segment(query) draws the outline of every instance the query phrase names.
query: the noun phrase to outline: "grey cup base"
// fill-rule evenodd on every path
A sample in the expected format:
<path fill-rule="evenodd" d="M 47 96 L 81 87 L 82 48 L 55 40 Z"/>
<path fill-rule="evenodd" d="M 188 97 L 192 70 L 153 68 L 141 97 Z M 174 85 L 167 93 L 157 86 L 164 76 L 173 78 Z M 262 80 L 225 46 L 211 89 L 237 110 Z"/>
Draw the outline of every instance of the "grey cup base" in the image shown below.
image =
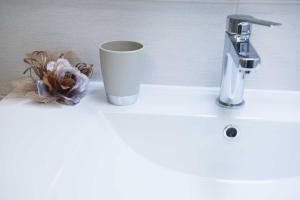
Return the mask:
<path fill-rule="evenodd" d="M 114 105 L 120 106 L 124 106 L 131 105 L 135 103 L 136 103 L 136 102 L 138 98 L 138 94 L 130 96 L 115 96 L 107 94 L 106 94 L 108 102 Z"/>

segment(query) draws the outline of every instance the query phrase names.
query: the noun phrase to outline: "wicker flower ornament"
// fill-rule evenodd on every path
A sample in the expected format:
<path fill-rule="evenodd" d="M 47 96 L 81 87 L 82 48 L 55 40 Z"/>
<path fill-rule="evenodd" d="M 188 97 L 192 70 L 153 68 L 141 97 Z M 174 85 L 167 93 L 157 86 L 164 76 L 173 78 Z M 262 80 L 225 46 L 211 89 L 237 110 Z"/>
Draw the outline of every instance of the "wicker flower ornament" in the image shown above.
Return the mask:
<path fill-rule="evenodd" d="M 30 66 L 23 73 L 29 73 L 31 78 L 35 81 L 36 86 L 38 95 L 48 99 L 48 101 L 56 101 L 67 104 L 72 105 L 79 103 L 84 94 L 86 90 L 88 85 L 89 79 L 92 73 L 92 69 L 93 65 L 88 64 L 84 63 L 79 63 L 74 66 L 70 64 L 68 60 L 64 58 L 64 54 L 61 54 L 56 61 L 50 59 L 46 51 L 34 51 L 29 57 L 24 59 L 24 62 Z"/>

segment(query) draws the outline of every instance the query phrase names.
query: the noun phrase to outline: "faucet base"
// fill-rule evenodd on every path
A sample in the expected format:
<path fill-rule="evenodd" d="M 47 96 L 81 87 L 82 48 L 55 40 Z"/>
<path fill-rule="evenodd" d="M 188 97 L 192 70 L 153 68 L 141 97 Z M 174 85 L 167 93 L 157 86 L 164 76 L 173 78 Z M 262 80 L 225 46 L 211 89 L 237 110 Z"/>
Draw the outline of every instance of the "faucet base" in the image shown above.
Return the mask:
<path fill-rule="evenodd" d="M 221 101 L 220 98 L 217 98 L 216 102 L 218 106 L 219 105 L 221 107 L 226 108 L 230 108 L 234 109 L 243 107 L 245 103 L 244 99 L 241 103 L 235 104 L 226 103 Z"/>

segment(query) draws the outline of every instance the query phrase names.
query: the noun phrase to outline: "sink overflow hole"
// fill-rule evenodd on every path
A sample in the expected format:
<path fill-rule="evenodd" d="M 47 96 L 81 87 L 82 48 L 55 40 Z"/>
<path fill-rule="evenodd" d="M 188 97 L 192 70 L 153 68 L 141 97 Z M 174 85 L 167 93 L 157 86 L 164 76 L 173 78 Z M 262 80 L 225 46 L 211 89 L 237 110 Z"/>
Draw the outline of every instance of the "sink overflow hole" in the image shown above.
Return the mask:
<path fill-rule="evenodd" d="M 238 134 L 238 130 L 235 126 L 231 125 L 229 125 L 225 127 L 224 132 L 224 136 L 230 138 L 235 138 Z"/>

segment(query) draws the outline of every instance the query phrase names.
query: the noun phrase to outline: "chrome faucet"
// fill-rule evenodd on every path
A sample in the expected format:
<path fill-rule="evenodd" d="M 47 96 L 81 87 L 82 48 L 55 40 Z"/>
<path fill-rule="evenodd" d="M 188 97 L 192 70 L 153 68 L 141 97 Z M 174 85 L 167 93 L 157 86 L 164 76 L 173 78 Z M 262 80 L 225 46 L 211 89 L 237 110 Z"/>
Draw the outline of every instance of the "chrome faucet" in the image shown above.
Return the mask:
<path fill-rule="evenodd" d="M 255 24 L 272 27 L 273 26 L 282 25 L 279 23 L 258 19 L 248 15 L 229 15 L 227 18 L 227 22 L 225 36 L 225 42 L 223 55 L 223 59 L 222 78 L 219 96 L 217 100 L 218 105 L 229 108 L 237 108 L 243 106 L 245 102 L 243 96 L 244 96 L 244 92 L 245 76 L 258 69 L 261 60 L 259 56 L 253 47 L 250 42 L 251 29 L 251 25 Z"/>

